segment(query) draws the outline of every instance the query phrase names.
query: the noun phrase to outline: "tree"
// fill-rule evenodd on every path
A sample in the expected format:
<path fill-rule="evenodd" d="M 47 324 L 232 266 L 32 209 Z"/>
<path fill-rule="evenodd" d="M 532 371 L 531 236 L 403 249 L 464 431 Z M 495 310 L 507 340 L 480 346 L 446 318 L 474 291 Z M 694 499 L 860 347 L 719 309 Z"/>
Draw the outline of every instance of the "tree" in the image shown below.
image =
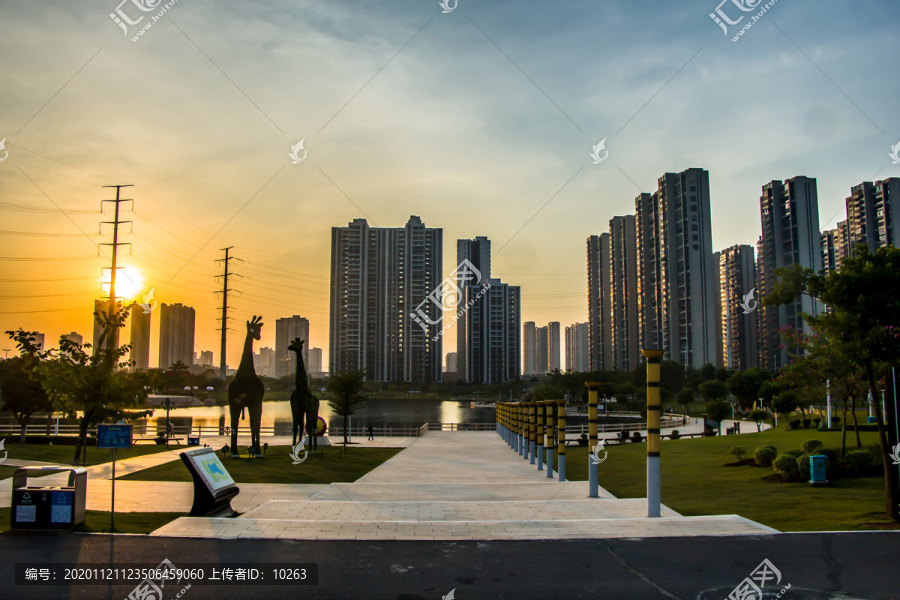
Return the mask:
<path fill-rule="evenodd" d="M 40 383 L 31 378 L 31 374 L 47 353 L 41 352 L 35 344 L 35 332 L 26 332 L 21 329 L 17 331 L 6 331 L 11 340 L 15 341 L 20 353 L 20 356 L 0 362 L 0 400 L 2 400 L 2 410 L 10 410 L 20 427 L 20 442 L 25 443 L 27 425 L 33 413 L 45 411 L 49 413 L 52 409 L 52 404 Z"/>
<path fill-rule="evenodd" d="M 718 399 L 714 399 L 706 402 L 706 410 L 707 418 L 713 421 L 720 423 L 727 418 L 731 411 L 730 405 L 722 400 Z"/>
<path fill-rule="evenodd" d="M 700 388 L 700 392 L 703 399 L 708 401 L 718 399 L 724 399 L 728 391 L 727 385 L 717 380 L 713 379 L 702 384 Z"/>
<path fill-rule="evenodd" d="M 738 401 L 742 409 L 750 409 L 759 397 L 759 390 L 765 378 L 765 374 L 760 370 L 755 368 L 744 371 L 740 371 L 732 373 L 727 380 L 725 384 Z"/>
<path fill-rule="evenodd" d="M 689 415 L 689 404 L 694 401 L 694 395 L 690 390 L 684 389 L 678 393 L 677 398 L 677 403 L 684 406 L 685 414 Z"/>
<path fill-rule="evenodd" d="M 797 408 L 799 404 L 799 399 L 796 393 L 792 391 L 784 391 L 773 399 L 773 411 L 781 415 L 787 426 L 787 416 Z"/>
<path fill-rule="evenodd" d="M 116 347 L 113 341 L 117 330 L 124 326 L 129 306 L 111 315 L 97 311 L 94 317 L 103 330 L 99 342 L 102 350 L 91 357 L 84 348 L 91 348 L 90 344 L 76 344 L 64 336 L 59 339 L 59 351 L 51 350 L 49 358 L 41 362 L 34 373 L 53 403 L 70 418 L 78 418 L 79 432 L 73 463 L 77 465 L 83 449 L 86 457 L 87 434 L 90 426 L 109 420 L 130 420 L 150 415 L 153 411 L 128 411 L 123 409 L 142 404 L 146 397 L 145 385 L 147 380 L 143 373 L 130 373 L 124 369 L 133 363 L 120 360 L 130 352 L 130 344 Z"/>
<path fill-rule="evenodd" d="M 793 301 L 800 294 L 807 294 L 827 305 L 830 312 L 816 316 L 804 315 L 804 319 L 843 356 L 852 361 L 864 371 L 875 413 L 884 469 L 886 509 L 888 515 L 900 521 L 900 513 L 893 498 L 890 483 L 891 452 L 886 433 L 876 372 L 900 359 L 900 249 L 890 246 L 879 248 L 873 255 L 865 243 L 858 243 L 855 255 L 842 260 L 841 268 L 836 271 L 815 273 L 810 269 L 795 268 L 784 272 L 783 280 L 775 288 L 772 300 L 766 297 L 766 304 L 785 304 Z"/>
<path fill-rule="evenodd" d="M 343 452 L 346 453 L 346 446 L 348 442 L 348 418 L 356 412 L 356 407 L 367 399 L 365 391 L 365 371 L 338 371 L 329 378 L 326 389 L 335 397 L 328 402 L 334 414 L 343 417 Z"/>
<path fill-rule="evenodd" d="M 761 409 L 753 409 L 749 415 L 750 419 L 756 423 L 759 433 L 761 430 L 761 425 L 765 420 L 768 416 L 768 411 Z"/>

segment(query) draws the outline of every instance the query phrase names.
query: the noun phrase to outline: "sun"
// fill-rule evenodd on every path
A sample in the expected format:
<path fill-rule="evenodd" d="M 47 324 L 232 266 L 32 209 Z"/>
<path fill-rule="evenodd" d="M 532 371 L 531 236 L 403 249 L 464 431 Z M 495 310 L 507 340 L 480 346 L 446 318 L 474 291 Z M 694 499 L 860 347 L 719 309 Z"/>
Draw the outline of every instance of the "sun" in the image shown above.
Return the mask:
<path fill-rule="evenodd" d="M 140 299 L 144 292 L 144 280 L 141 271 L 135 267 L 130 266 L 119 269 L 116 278 L 116 297 L 125 301 Z M 101 285 L 103 292 L 108 294 L 110 286 L 109 281 L 109 275 L 107 271 L 102 278 Z"/>

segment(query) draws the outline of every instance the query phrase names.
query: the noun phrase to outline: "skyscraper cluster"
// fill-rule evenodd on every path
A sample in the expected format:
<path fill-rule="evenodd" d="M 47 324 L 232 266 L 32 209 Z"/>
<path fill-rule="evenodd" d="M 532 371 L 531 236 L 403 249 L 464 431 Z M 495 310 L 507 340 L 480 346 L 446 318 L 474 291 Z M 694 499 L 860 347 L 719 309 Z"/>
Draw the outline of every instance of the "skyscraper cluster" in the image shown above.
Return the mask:
<path fill-rule="evenodd" d="M 774 289 L 777 282 L 776 270 L 796 265 L 818 271 L 839 268 L 842 258 L 850 256 L 861 241 L 874 248 L 894 243 L 900 232 L 900 209 L 892 205 L 900 195 L 900 178 L 856 185 L 846 199 L 847 218 L 830 231 L 820 232 L 816 179 L 802 176 L 763 185 L 760 200 L 761 233 L 755 251 L 751 245 L 734 245 L 716 253 L 712 250 L 709 180 L 708 171 L 692 168 L 680 173 L 667 173 L 659 178 L 656 192 L 639 194 L 635 200 L 635 214 L 611 218 L 608 231 L 587 238 L 588 330 L 588 370 L 630 370 L 639 365 L 641 348 L 662 348 L 666 358 L 696 368 L 708 363 L 737 370 L 757 366 L 772 370 L 787 364 L 789 349 L 783 346 L 779 331 L 786 327 L 809 331 L 802 314 L 818 315 L 825 307 L 804 294 L 788 305 L 765 307 L 759 300 Z"/>
<path fill-rule="evenodd" d="M 561 370 L 560 327 L 560 322 L 551 322 L 546 326 L 537 328 L 535 322 L 524 322 L 523 329 L 524 351 L 524 375 L 534 375 L 545 374 L 557 370 Z"/>

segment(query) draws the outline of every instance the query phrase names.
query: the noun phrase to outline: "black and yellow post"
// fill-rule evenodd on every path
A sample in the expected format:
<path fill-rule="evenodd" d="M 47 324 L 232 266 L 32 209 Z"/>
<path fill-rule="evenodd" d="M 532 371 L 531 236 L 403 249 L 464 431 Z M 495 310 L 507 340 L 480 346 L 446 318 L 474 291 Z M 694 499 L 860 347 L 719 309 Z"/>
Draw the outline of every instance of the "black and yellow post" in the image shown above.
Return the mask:
<path fill-rule="evenodd" d="M 598 401 L 598 388 L 601 382 L 586 382 L 585 384 L 588 388 L 588 413 L 589 435 L 589 453 L 593 452 L 599 442 L 598 435 L 598 415 L 597 411 Z M 599 497 L 598 471 L 598 464 L 591 460 L 589 455 L 588 459 L 589 491 L 589 497 L 594 498 Z"/>
<path fill-rule="evenodd" d="M 537 437 L 536 441 L 537 445 L 537 467 L 539 471 L 543 471 L 544 467 L 543 461 L 544 439 L 544 407 L 542 402 L 537 402 L 536 405 L 537 429 Z"/>
<path fill-rule="evenodd" d="M 517 405 L 519 443 L 518 448 L 518 452 L 520 455 L 524 455 L 525 434 L 525 408 L 524 403 L 519 402 Z"/>
<path fill-rule="evenodd" d="M 531 429 L 528 442 L 530 451 L 530 464 L 536 464 L 536 453 L 537 443 L 536 445 L 537 433 L 536 403 L 532 402 L 527 405 L 528 407 L 529 422 L 531 423 Z"/>
<path fill-rule="evenodd" d="M 515 406 L 515 419 L 516 443 L 515 450 L 517 450 L 519 454 L 522 454 L 522 417 L 523 407 L 521 403 L 517 403 Z"/>
<path fill-rule="evenodd" d="M 544 402 L 545 414 L 545 431 L 546 437 L 544 446 L 546 454 L 547 478 L 553 478 L 554 471 L 553 462 L 553 457 L 555 448 L 554 431 L 554 413 L 555 401 L 549 400 Z"/>
<path fill-rule="evenodd" d="M 645 349 L 641 352 L 646 359 L 647 385 L 647 421 L 648 425 L 647 448 L 648 457 L 647 468 L 647 485 L 648 517 L 661 517 L 661 481 L 660 458 L 661 397 L 660 388 L 660 364 L 664 351 L 652 349 Z"/>
<path fill-rule="evenodd" d="M 566 437 L 565 433 L 566 425 L 566 399 L 556 400 L 557 404 L 557 418 L 558 440 L 558 448 L 557 452 L 558 462 L 558 480 L 565 483 L 566 467 L 566 454 L 565 447 Z"/>
<path fill-rule="evenodd" d="M 531 432 L 533 425 L 530 412 L 529 404 L 527 403 L 523 405 L 524 411 L 525 432 L 524 441 L 524 451 L 523 458 L 527 460 L 530 455 L 530 446 Z"/>

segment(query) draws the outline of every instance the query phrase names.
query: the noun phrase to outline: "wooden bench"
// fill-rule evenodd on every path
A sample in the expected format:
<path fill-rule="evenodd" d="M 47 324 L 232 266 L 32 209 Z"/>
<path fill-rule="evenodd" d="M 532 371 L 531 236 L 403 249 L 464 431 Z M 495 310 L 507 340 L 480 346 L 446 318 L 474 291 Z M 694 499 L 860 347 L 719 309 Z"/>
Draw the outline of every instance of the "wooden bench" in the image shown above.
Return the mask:
<path fill-rule="evenodd" d="M 160 439 L 164 444 L 167 438 L 162 438 L 155 436 L 142 436 L 138 437 L 134 437 L 132 440 L 133 444 L 136 444 L 140 442 L 156 442 Z M 168 439 L 170 441 L 174 441 L 180 444 L 179 440 L 183 440 L 185 438 L 181 437 L 170 436 Z"/>

